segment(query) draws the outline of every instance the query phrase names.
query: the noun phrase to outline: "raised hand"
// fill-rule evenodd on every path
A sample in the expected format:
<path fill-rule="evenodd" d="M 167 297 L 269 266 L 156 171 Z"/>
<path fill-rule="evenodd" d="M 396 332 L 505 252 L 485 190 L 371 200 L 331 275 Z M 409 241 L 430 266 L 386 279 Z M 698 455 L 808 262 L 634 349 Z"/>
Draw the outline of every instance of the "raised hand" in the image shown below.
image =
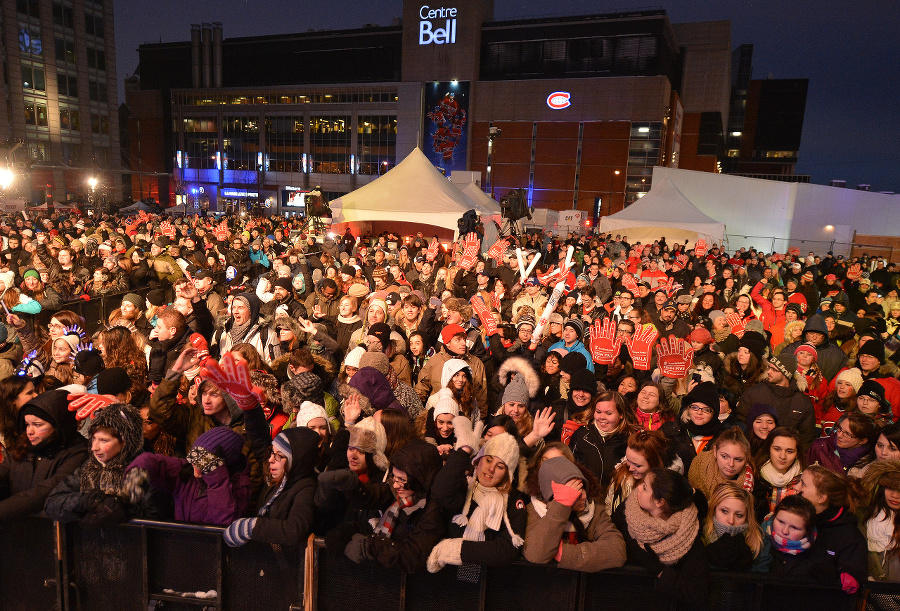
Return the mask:
<path fill-rule="evenodd" d="M 120 402 L 117 398 L 111 395 L 103 395 L 83 393 L 77 394 L 69 394 L 66 399 L 69 401 L 68 410 L 76 412 L 76 420 L 81 421 L 92 416 L 95 411 L 113 403 Z"/>
<path fill-rule="evenodd" d="M 439 241 L 434 239 L 430 245 L 426 253 L 426 260 L 430 262 L 434 261 L 438 253 L 438 250 L 440 245 Z"/>
<path fill-rule="evenodd" d="M 200 373 L 201 377 L 210 379 L 220 388 L 229 393 L 242 410 L 250 410 L 258 404 L 264 391 L 258 387 L 254 387 L 247 364 L 242 361 L 236 361 L 229 351 L 222 359 L 220 364 L 210 359 L 202 368 Z"/>
<path fill-rule="evenodd" d="M 543 439 L 552 431 L 555 425 L 555 414 L 552 407 L 547 407 L 535 414 L 532 431 L 536 436 Z"/>
<path fill-rule="evenodd" d="M 636 369 L 642 370 L 646 371 L 650 369 L 650 364 L 655 343 L 658 336 L 658 332 L 654 326 L 650 323 L 639 326 L 632 337 L 625 340 L 627 348 Z"/>
<path fill-rule="evenodd" d="M 618 355 L 621 347 L 622 339 L 616 337 L 617 324 L 609 318 L 597 319 L 589 328 L 590 340 L 590 348 L 592 359 L 595 363 L 603 365 L 611 365 Z"/>
<path fill-rule="evenodd" d="M 463 269 L 468 270 L 472 268 L 478 258 L 479 248 L 479 241 L 477 236 L 474 232 L 470 232 L 465 238 L 463 242 L 463 252 L 458 261 L 458 266 Z"/>
<path fill-rule="evenodd" d="M 504 239 L 500 238 L 489 250 L 487 255 L 494 260 L 501 265 L 503 256 L 508 248 L 508 242 Z"/>
<path fill-rule="evenodd" d="M 726 320 L 730 327 L 732 333 L 739 338 L 742 338 L 745 332 L 745 326 L 746 324 L 739 314 L 735 313 L 731 313 L 726 316 Z"/>
<path fill-rule="evenodd" d="M 477 294 L 470 297 L 470 302 L 485 328 L 486 334 L 489 336 L 496 334 L 498 330 L 496 322 L 492 314 L 481 296 Z"/>
<path fill-rule="evenodd" d="M 659 368 L 663 376 L 675 379 L 679 379 L 683 377 L 691 367 L 693 363 L 694 350 L 689 344 L 682 339 L 670 335 L 667 340 L 663 339 L 656 347 Z"/>
<path fill-rule="evenodd" d="M 698 239 L 695 245 L 694 252 L 695 256 L 700 257 L 705 256 L 707 249 L 707 242 L 703 239 Z"/>

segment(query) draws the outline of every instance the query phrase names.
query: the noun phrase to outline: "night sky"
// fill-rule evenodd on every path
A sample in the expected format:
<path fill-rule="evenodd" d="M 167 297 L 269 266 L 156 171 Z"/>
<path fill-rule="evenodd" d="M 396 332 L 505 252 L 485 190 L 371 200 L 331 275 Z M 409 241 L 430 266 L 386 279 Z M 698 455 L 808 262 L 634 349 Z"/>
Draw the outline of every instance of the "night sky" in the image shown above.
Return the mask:
<path fill-rule="evenodd" d="M 672 0 L 662 5 L 672 22 L 732 20 L 732 47 L 745 43 L 754 43 L 753 78 L 809 78 L 810 83 L 797 173 L 811 175 L 814 183 L 827 184 L 830 179 L 846 179 L 848 186 L 871 183 L 873 191 L 900 191 L 900 48 L 896 32 L 900 19 L 900 3 L 895 0 L 868 0 L 852 3 L 829 0 L 731 0 L 727 2 Z M 338 2 L 252 0 L 153 0 L 115 0 L 117 61 L 120 98 L 124 98 L 121 82 L 135 71 L 138 62 L 137 47 L 144 42 L 189 41 L 191 23 L 222 22 L 225 38 L 308 31 L 312 29 L 346 29 L 369 23 L 388 25 L 403 12 L 401 0 L 345 0 Z M 595 13 L 648 8 L 647 0 L 617 0 L 609 5 L 585 0 L 565 0 L 553 3 L 550 13 L 546 0 L 495 0 L 496 19 Z"/>

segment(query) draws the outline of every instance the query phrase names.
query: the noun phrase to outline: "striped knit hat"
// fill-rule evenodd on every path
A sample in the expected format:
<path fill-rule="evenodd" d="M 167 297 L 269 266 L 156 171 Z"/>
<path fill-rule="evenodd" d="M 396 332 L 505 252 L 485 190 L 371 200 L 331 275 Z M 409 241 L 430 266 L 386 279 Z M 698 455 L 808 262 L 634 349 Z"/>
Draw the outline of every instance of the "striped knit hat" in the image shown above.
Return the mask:
<path fill-rule="evenodd" d="M 275 438 L 272 443 L 272 450 L 280 453 L 286 457 L 287 463 L 285 470 L 286 472 L 290 470 L 292 457 L 292 451 L 290 443 L 284 432 L 280 432 Z"/>

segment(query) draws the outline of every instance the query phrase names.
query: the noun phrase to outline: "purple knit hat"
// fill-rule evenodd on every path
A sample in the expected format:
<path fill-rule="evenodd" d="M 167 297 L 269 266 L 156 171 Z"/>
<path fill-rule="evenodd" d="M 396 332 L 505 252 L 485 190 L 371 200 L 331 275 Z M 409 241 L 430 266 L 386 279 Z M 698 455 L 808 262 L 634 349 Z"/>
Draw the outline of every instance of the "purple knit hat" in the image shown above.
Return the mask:
<path fill-rule="evenodd" d="M 222 459 L 231 471 L 239 469 L 243 463 L 244 457 L 242 453 L 245 438 L 227 426 L 220 426 L 211 429 L 199 436 L 191 448 L 201 447 Z"/>
<path fill-rule="evenodd" d="M 368 399 L 375 411 L 385 409 L 396 409 L 405 412 L 396 399 L 386 377 L 379 371 L 372 367 L 361 367 L 348 382 L 349 386 Z"/>

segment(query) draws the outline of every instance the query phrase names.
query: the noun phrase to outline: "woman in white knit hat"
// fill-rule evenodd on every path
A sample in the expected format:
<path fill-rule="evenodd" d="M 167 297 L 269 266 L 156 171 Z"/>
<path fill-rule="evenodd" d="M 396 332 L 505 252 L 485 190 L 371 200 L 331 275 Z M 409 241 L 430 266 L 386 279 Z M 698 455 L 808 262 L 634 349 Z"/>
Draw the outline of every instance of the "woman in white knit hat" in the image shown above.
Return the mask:
<path fill-rule="evenodd" d="M 454 418 L 460 414 L 460 407 L 449 388 L 442 388 L 439 392 L 432 396 L 436 398 L 433 407 L 418 416 L 416 420 L 416 430 L 419 437 L 423 438 L 437 447 L 442 457 L 446 457 L 453 449 L 457 439 L 454 434 Z"/>
<path fill-rule="evenodd" d="M 446 565 L 474 564 L 488 566 L 503 566 L 517 559 L 524 540 L 527 519 L 526 508 L 528 498 L 513 487 L 515 471 L 519 461 L 519 444 L 511 434 L 503 433 L 491 437 L 479 452 L 481 425 L 473 429 L 470 421 L 461 415 L 453 419 L 457 434 L 456 449 L 450 452 L 432 487 L 432 497 L 448 515 L 454 515 L 447 531 L 447 538 L 434 547 L 428 559 L 428 570 L 435 573 Z"/>

